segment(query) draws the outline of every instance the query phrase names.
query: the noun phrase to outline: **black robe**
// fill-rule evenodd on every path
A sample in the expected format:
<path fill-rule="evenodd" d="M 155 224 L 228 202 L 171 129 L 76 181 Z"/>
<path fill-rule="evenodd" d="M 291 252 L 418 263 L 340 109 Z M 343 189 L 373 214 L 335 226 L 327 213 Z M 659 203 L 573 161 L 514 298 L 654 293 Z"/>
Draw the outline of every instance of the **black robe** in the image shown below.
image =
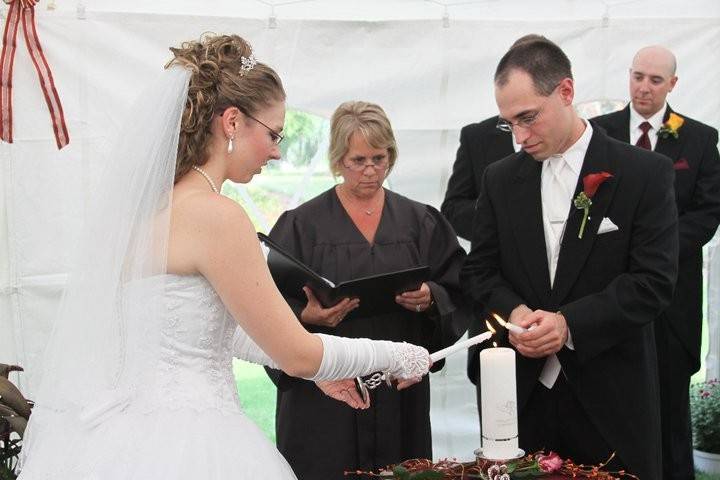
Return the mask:
<path fill-rule="evenodd" d="M 352 312 L 335 328 L 304 325 L 310 331 L 356 338 L 360 337 L 408 342 L 424 346 L 431 352 L 453 343 L 464 333 L 468 322 L 467 312 L 460 303 L 459 274 L 465 255 L 452 228 L 437 210 L 387 190 L 382 215 L 373 244 L 368 243 L 339 201 L 333 188 L 281 216 L 270 233 L 270 237 L 320 275 L 336 283 L 351 279 L 423 265 L 430 266 L 429 286 L 436 304 L 424 314 L 403 309 L 397 313 L 361 318 Z M 327 480 L 353 478 L 343 476 L 343 471 L 375 469 L 410 458 L 432 458 L 432 448 L 429 412 L 430 400 L 429 381 L 427 375 L 420 383 L 400 392 L 382 385 L 371 392 L 372 404 L 368 410 L 354 410 L 345 404 L 325 396 L 314 383 L 289 377 L 278 371 L 268 370 L 278 389 L 276 420 L 277 446 L 301 480 Z M 306 300 L 286 298 L 298 316 L 306 304 Z M 443 367 L 440 361 L 432 370 Z"/>

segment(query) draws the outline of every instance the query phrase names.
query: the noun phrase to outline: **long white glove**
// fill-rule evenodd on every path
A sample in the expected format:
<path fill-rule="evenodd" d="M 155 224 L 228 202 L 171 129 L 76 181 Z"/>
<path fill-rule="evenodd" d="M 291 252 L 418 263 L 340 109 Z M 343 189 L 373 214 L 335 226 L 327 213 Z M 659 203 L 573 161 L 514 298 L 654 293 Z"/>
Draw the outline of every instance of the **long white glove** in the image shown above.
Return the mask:
<path fill-rule="evenodd" d="M 428 373 L 430 364 L 428 351 L 424 348 L 412 344 L 361 338 L 355 339 L 320 334 L 316 334 L 323 343 L 323 355 L 318 373 L 307 379 L 315 381 L 335 380 L 367 375 L 380 371 L 388 372 L 392 377 L 399 379 L 408 379 L 420 377 Z M 233 339 L 232 355 L 241 359 L 274 368 L 279 367 L 242 329 L 238 328 Z"/>
<path fill-rule="evenodd" d="M 402 379 L 418 378 L 428 373 L 430 365 L 429 353 L 426 349 L 412 344 L 361 338 L 355 339 L 319 334 L 315 334 L 322 340 L 324 350 L 320 367 L 317 373 L 309 379 L 314 381 L 327 380 L 334 380 L 367 375 L 379 371 L 388 372 L 393 378 Z"/>
<path fill-rule="evenodd" d="M 237 327 L 233 339 L 231 350 L 232 356 L 256 364 L 278 369 L 279 367 L 274 360 L 265 353 L 242 328 Z"/>

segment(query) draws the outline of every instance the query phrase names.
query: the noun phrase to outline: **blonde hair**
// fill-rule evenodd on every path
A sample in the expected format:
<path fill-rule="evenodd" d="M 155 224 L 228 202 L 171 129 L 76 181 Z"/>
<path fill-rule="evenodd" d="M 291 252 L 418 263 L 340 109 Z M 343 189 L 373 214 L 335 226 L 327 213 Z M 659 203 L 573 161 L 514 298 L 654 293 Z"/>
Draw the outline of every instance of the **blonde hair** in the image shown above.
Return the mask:
<path fill-rule="evenodd" d="M 371 147 L 379 149 L 387 149 L 389 164 L 387 174 L 392 170 L 398 155 L 398 149 L 390 121 L 382 108 L 377 104 L 361 101 L 351 101 L 340 104 L 332 115 L 331 122 L 329 154 L 330 171 L 337 177 L 340 171 L 339 165 L 349 149 L 350 138 L 354 132 L 361 132 L 367 142 Z"/>
<path fill-rule="evenodd" d="M 185 42 L 178 48 L 169 48 L 174 56 L 164 67 L 179 65 L 192 71 L 185 109 L 182 116 L 175 175 L 176 182 L 194 166 L 206 164 L 213 116 L 229 107 L 234 106 L 244 113 L 251 115 L 275 101 L 285 101 L 285 93 L 281 80 L 275 71 L 265 64 L 257 62 L 252 69 L 242 69 L 242 58 L 249 59 L 253 52 L 249 43 L 238 35 L 225 35 L 203 34 L 199 40 Z"/>

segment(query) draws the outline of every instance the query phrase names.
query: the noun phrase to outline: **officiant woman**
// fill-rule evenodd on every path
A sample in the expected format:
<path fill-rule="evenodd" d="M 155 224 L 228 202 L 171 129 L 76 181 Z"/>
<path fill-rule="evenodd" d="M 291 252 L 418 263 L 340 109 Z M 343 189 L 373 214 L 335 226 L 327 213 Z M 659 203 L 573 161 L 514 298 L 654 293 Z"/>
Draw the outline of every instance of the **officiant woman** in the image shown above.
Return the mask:
<path fill-rule="evenodd" d="M 382 186 L 394 166 L 399 154 L 390 122 L 381 106 L 357 100 L 341 104 L 332 115 L 329 152 L 330 170 L 343 182 L 292 210 L 284 212 L 270 232 L 270 237 L 316 272 L 335 283 L 425 265 L 430 267 L 429 277 L 418 289 L 394 297 L 398 307 L 392 313 L 376 314 L 359 299 L 345 299 L 330 308 L 323 308 L 307 286 L 304 299 L 285 298 L 309 331 L 353 337 L 405 341 L 424 346 L 431 352 L 453 343 L 464 331 L 467 324 L 466 312 L 460 301 L 459 274 L 465 255 L 452 228 L 435 208 L 409 199 Z M 324 395 L 314 383 L 289 377 L 277 371 L 269 371 L 278 388 L 276 422 L 277 446 L 301 480 L 344 480 L 343 471 L 375 469 L 410 458 L 432 458 L 431 433 L 429 413 L 430 394 L 428 377 L 401 392 L 383 385 L 371 391 L 371 406 L 363 410 L 355 410 Z M 441 361 L 433 369 L 443 368 Z"/>

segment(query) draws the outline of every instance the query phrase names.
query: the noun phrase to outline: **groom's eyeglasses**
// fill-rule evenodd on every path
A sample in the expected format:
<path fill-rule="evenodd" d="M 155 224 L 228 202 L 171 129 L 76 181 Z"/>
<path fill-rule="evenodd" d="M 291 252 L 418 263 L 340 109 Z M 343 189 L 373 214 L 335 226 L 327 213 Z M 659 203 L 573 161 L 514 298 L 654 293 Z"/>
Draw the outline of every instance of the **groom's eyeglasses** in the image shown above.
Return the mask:
<path fill-rule="evenodd" d="M 541 104 L 535 112 L 531 112 L 524 115 L 514 122 L 501 118 L 497 121 L 496 128 L 505 132 L 512 132 L 514 127 L 526 129 L 530 128 L 536 122 L 547 102 L 559 85 L 559 83 L 548 96 L 543 100 Z"/>
<path fill-rule="evenodd" d="M 513 122 L 500 118 L 496 124 L 496 128 L 504 132 L 512 132 L 514 127 L 519 127 L 525 129 L 530 128 L 535 122 L 539 116 L 543 109 L 541 108 L 537 110 L 537 111 L 522 117 L 515 122 Z"/>

